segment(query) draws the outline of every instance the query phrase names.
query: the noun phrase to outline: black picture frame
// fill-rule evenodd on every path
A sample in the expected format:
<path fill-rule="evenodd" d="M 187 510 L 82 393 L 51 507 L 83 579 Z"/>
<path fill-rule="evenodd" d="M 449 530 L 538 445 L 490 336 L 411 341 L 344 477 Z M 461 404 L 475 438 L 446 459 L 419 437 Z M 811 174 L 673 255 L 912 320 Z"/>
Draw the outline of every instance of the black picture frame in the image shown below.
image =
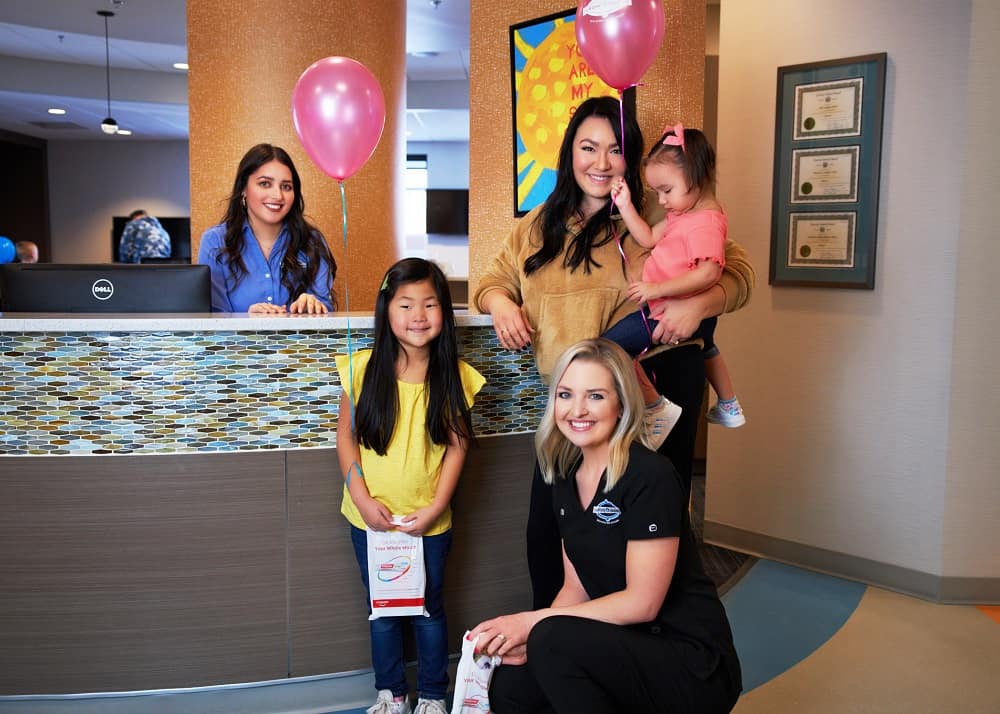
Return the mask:
<path fill-rule="evenodd" d="M 545 201 L 555 184 L 558 151 L 565 129 L 576 107 L 587 98 L 597 96 L 620 97 L 625 111 L 635 115 L 636 100 L 635 87 L 621 93 L 606 84 L 590 69 L 576 44 L 575 31 L 575 7 L 511 25 L 509 29 L 513 155 L 512 160 L 514 217 L 520 217 Z M 525 71 L 530 78 L 531 88 L 523 87 L 526 82 Z M 522 88 L 526 90 L 526 98 L 521 95 Z"/>
<path fill-rule="evenodd" d="M 867 55 L 779 67 L 777 71 L 776 112 L 769 285 L 781 286 L 874 289 L 886 67 L 887 53 Z"/>

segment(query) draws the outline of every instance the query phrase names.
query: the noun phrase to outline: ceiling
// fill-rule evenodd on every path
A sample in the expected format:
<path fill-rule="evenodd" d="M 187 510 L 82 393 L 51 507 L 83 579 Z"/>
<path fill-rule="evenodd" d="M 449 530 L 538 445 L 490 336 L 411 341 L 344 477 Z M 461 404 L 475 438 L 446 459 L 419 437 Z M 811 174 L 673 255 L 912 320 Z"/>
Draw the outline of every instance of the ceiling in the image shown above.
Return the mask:
<path fill-rule="evenodd" d="M 182 140 L 188 137 L 187 72 L 172 68 L 174 62 L 187 62 L 185 0 L 1 0 L 0 5 L 0 129 L 45 139 L 84 140 Z M 407 141 L 468 141 L 469 7 L 467 0 L 407 0 Z M 109 22 L 111 78 L 111 115 L 133 135 L 108 137 L 100 131 L 100 121 L 108 114 L 104 25 L 98 9 L 116 12 Z M 49 108 L 65 109 L 66 115 L 54 116 L 46 113 Z"/>

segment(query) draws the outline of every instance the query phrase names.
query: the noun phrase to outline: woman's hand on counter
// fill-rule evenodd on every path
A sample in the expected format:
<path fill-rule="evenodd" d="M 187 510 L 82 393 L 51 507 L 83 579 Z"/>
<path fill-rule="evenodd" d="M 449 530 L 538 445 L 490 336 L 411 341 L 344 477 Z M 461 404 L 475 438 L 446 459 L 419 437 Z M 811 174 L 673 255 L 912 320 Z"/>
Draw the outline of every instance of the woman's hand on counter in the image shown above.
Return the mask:
<path fill-rule="evenodd" d="M 248 313 L 253 314 L 282 314 L 286 312 L 286 308 L 282 305 L 277 305 L 265 302 L 251 304 L 248 309 Z"/>
<path fill-rule="evenodd" d="M 306 293 L 302 293 L 290 306 L 289 312 L 293 314 L 326 314 L 329 308 L 313 295 Z"/>

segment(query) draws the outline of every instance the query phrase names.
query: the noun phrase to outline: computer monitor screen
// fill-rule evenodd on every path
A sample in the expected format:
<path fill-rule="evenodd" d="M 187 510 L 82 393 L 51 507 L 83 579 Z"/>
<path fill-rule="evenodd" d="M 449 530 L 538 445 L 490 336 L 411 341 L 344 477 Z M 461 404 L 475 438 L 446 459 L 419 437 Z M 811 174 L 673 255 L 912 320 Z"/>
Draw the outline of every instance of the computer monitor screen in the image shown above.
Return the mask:
<path fill-rule="evenodd" d="M 434 234 L 467 235 L 469 222 L 468 189 L 426 189 L 426 233 Z"/>
<path fill-rule="evenodd" d="M 211 288 L 209 267 L 204 265 L 58 264 L 0 264 L 0 309 L 7 312 L 102 313 L 118 313 L 211 312 Z"/>

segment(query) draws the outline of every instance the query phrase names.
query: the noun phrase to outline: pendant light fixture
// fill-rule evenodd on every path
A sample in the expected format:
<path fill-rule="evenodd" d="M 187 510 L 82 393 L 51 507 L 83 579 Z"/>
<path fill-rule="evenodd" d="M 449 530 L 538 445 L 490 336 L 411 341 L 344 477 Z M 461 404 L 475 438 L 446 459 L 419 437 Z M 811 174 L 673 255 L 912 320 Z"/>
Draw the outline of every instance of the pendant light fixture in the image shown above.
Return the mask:
<path fill-rule="evenodd" d="M 119 128 L 117 122 L 111 115 L 110 100 L 110 64 L 109 49 L 108 18 L 115 16 L 114 12 L 105 10 L 101 10 L 96 13 L 104 18 L 105 32 L 106 56 L 106 73 L 107 95 L 107 117 L 101 123 L 101 130 L 106 134 L 113 135 L 118 133 Z"/>

